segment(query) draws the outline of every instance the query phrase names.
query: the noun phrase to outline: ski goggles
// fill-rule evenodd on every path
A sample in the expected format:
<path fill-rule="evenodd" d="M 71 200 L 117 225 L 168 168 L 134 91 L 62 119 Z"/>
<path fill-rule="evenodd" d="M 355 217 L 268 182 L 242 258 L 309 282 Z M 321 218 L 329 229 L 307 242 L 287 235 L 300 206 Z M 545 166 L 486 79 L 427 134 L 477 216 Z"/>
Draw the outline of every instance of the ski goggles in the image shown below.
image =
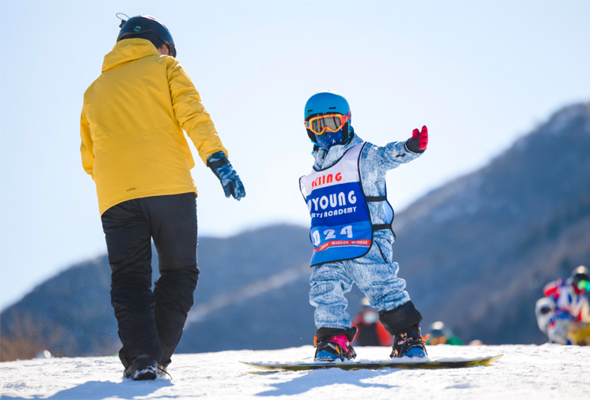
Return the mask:
<path fill-rule="evenodd" d="M 586 280 L 581 280 L 579 281 L 578 281 L 577 285 L 580 290 L 583 290 L 587 292 L 590 291 L 590 282 Z"/>
<path fill-rule="evenodd" d="M 335 114 L 327 114 L 314 117 L 304 122 L 305 127 L 317 135 L 321 135 L 325 132 L 336 132 L 340 130 L 347 121 L 349 121 L 350 117 L 349 115 Z"/>

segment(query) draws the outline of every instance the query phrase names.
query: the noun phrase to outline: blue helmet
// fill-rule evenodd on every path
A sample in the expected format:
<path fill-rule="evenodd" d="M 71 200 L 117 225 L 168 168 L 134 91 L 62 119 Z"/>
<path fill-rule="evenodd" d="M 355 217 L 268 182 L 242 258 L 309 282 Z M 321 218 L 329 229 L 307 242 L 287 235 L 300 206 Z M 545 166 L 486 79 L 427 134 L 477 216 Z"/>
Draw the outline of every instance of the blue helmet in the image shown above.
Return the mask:
<path fill-rule="evenodd" d="M 348 120 L 339 131 L 333 132 L 327 132 L 321 135 L 317 135 L 308 128 L 307 131 L 309 138 L 319 146 L 326 150 L 334 144 L 342 144 L 346 143 L 354 136 L 354 132 L 350 124 L 350 118 L 351 114 L 350 107 L 346 99 L 339 93 L 332 91 L 326 91 L 317 93 L 310 97 L 305 106 L 304 113 L 305 122 L 318 115 L 332 114 L 336 113 L 348 116 Z"/>
<path fill-rule="evenodd" d="M 121 29 L 117 38 L 117 42 L 124 39 L 138 38 L 146 39 L 152 42 L 156 48 L 160 48 L 164 43 L 168 47 L 170 56 L 176 57 L 177 53 L 172 36 L 166 26 L 154 17 L 147 15 L 139 15 L 122 21 L 120 25 Z"/>

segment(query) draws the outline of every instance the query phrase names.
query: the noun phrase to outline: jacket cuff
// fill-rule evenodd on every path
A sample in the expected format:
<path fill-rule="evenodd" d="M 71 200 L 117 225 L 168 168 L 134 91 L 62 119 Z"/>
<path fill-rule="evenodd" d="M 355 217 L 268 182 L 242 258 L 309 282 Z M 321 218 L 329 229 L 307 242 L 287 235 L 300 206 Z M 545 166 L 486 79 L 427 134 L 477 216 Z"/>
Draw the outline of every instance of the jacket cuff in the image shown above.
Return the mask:
<path fill-rule="evenodd" d="M 229 161 L 226 156 L 222 151 L 219 151 L 215 153 L 208 157 L 207 162 L 207 167 L 208 167 L 214 170 L 223 165 L 229 163 Z"/>
<path fill-rule="evenodd" d="M 420 150 L 419 146 L 419 142 L 418 138 L 411 138 L 406 141 L 404 145 L 405 149 L 410 152 L 417 154 L 421 154 L 426 150 Z"/>

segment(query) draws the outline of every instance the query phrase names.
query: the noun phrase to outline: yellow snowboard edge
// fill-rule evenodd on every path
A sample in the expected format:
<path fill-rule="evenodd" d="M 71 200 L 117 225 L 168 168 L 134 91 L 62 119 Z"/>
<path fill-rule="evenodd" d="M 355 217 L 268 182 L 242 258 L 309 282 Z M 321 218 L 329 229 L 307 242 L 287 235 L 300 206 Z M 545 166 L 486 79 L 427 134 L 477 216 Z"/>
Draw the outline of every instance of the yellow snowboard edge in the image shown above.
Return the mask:
<path fill-rule="evenodd" d="M 503 357 L 503 353 L 495 356 L 473 359 L 458 360 L 448 361 L 444 360 L 420 362 L 372 362 L 364 363 L 358 362 L 354 363 L 304 363 L 298 364 L 294 363 L 288 364 L 282 364 L 256 363 L 240 361 L 241 363 L 251 367 L 268 371 L 295 371 L 321 369 L 336 368 L 347 370 L 370 369 L 382 369 L 386 368 L 399 369 L 435 369 L 462 368 L 478 366 L 487 366 Z"/>

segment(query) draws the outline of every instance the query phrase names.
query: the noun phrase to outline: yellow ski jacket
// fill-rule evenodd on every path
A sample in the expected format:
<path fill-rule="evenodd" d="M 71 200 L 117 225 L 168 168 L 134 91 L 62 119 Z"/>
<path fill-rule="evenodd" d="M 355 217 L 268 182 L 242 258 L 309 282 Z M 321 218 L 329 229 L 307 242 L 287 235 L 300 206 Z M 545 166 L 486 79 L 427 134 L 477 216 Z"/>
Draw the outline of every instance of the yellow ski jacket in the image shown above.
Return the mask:
<path fill-rule="evenodd" d="M 212 153 L 222 151 L 227 154 L 191 80 L 178 61 L 171 57 L 161 55 L 150 41 L 143 39 L 127 39 L 117 43 L 112 51 L 105 56 L 101 76 L 85 91 L 81 122 L 81 155 L 84 169 L 95 181 L 101 215 L 112 206 L 131 199 L 153 196 L 198 192 L 189 171 L 195 164 L 183 130 L 187 132 L 204 163 Z"/>

